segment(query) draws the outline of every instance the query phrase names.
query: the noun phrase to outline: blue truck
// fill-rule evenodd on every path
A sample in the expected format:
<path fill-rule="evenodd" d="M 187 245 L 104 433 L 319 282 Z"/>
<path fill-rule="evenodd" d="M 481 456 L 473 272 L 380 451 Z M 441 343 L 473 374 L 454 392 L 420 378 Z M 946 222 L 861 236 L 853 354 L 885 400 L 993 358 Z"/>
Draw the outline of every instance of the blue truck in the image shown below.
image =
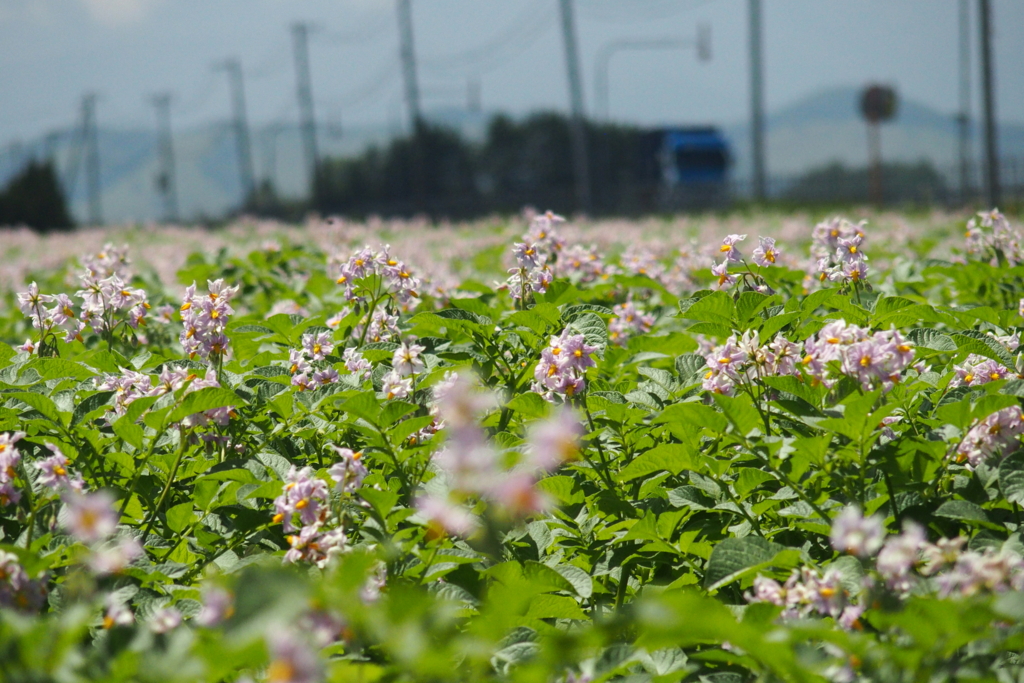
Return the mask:
<path fill-rule="evenodd" d="M 641 164 L 643 182 L 654 188 L 655 201 L 659 209 L 666 210 L 713 208 L 726 205 L 730 199 L 728 171 L 732 161 L 729 144 L 720 131 L 712 127 L 666 127 L 645 131 L 642 136 L 641 153 L 643 158 Z"/>

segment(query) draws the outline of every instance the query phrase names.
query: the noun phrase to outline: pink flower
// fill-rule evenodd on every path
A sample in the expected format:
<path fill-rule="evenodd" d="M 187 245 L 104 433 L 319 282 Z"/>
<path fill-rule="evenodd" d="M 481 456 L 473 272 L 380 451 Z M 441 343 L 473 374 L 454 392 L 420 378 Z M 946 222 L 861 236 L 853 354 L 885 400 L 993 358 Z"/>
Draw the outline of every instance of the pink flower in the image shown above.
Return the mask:
<path fill-rule="evenodd" d="M 739 262 L 743 259 L 736 245 L 740 242 L 746 239 L 747 235 L 730 234 L 724 239 L 720 248 L 720 252 L 726 256 L 727 261 L 732 262 Z"/>
<path fill-rule="evenodd" d="M 759 266 L 766 267 L 776 265 L 777 260 L 781 252 L 776 246 L 774 238 L 768 237 L 759 237 L 759 246 L 753 251 L 752 256 L 753 261 Z"/>
<path fill-rule="evenodd" d="M 527 439 L 528 445 L 528 463 L 541 470 L 552 471 L 556 469 L 563 463 L 576 458 L 579 451 L 579 441 L 585 432 L 578 416 L 573 410 L 567 407 L 562 407 L 549 419 L 534 423 L 530 428 Z"/>
<path fill-rule="evenodd" d="M 116 530 L 118 522 L 118 515 L 114 508 L 114 498 L 105 491 L 83 494 L 68 488 L 63 496 L 67 512 L 66 528 L 76 540 L 88 544 L 99 542 L 111 536 Z"/>
<path fill-rule="evenodd" d="M 868 557 L 876 553 L 882 546 L 885 535 L 882 518 L 876 516 L 864 517 L 857 506 L 849 506 L 837 515 L 833 521 L 830 539 L 833 548 L 838 551 L 862 557 Z"/>
<path fill-rule="evenodd" d="M 436 536 L 440 530 L 448 534 L 465 538 L 470 536 L 479 528 L 479 523 L 474 515 L 466 509 L 455 505 L 442 498 L 430 495 L 420 495 L 413 502 L 414 507 L 421 517 L 425 518 Z"/>
<path fill-rule="evenodd" d="M 720 264 L 712 266 L 711 270 L 712 274 L 717 280 L 713 285 L 714 289 L 721 290 L 727 289 L 736 283 L 737 279 L 728 273 L 728 259 Z"/>

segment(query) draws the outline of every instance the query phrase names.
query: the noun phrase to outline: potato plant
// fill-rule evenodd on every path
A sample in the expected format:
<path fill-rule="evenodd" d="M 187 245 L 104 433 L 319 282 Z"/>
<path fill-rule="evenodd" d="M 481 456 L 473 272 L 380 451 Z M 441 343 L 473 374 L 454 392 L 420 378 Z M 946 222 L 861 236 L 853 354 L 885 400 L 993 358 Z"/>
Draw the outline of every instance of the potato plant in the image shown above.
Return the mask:
<path fill-rule="evenodd" d="M 567 239 L 561 217 L 544 213 L 498 253 L 467 255 L 448 278 L 428 277 L 414 265 L 436 257 L 357 243 L 331 254 L 307 242 L 265 245 L 243 257 L 196 253 L 178 274 L 183 291 L 135 269 L 126 250 L 110 245 L 5 294 L 0 350 L 0 679 L 12 681 L 707 681 L 1020 681 L 1024 675 L 1024 541 L 1020 527 L 1024 491 L 1021 330 L 1024 325 L 1024 256 L 1021 232 L 998 211 L 970 218 L 964 236 L 947 245 L 894 246 L 868 224 L 826 219 L 800 242 L 733 233 L 711 244 L 621 245 L 615 257 Z"/>

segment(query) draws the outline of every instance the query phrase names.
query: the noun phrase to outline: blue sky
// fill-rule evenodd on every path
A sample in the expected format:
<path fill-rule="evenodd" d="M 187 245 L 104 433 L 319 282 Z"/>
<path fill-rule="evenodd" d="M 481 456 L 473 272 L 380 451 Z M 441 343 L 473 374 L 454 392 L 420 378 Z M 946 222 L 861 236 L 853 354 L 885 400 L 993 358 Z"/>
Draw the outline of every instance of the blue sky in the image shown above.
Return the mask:
<path fill-rule="evenodd" d="M 151 128 L 155 119 L 147 98 L 156 91 L 172 91 L 177 98 L 173 114 L 176 127 L 226 118 L 230 102 L 224 75 L 213 71 L 210 65 L 229 56 L 240 57 L 245 71 L 250 120 L 258 124 L 298 117 L 289 25 L 296 20 L 312 22 L 311 61 L 318 119 L 348 125 L 398 122 L 405 119 L 397 60 L 397 33 L 393 0 L 0 0 L 0 145 L 17 138 L 26 140 L 75 123 L 82 92 L 99 92 L 98 116 L 102 126 Z M 957 108 L 957 0 L 764 0 L 766 100 L 771 111 L 823 88 L 877 81 L 895 84 L 902 95 L 951 113 Z M 610 74 L 610 109 L 614 119 L 642 123 L 732 123 L 748 116 L 746 0 L 576 0 L 587 106 L 594 110 L 594 59 L 601 46 L 615 39 L 693 37 L 700 22 L 712 26 L 713 59 L 700 63 L 692 51 L 622 53 L 615 57 Z M 555 0 L 412 0 L 425 108 L 464 104 L 469 80 L 479 80 L 484 109 L 515 113 L 567 107 L 565 68 Z M 998 111 L 1002 120 L 1024 122 L 1024 1 L 994 0 Z"/>

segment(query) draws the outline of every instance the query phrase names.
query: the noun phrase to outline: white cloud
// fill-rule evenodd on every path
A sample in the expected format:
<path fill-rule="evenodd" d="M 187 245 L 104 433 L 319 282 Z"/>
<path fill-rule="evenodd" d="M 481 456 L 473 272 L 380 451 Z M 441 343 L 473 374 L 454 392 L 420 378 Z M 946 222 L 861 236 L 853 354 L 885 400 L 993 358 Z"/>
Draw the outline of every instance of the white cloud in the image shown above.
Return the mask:
<path fill-rule="evenodd" d="M 114 27 L 134 24 L 143 19 L 149 10 L 158 4 L 159 0 L 83 0 L 83 1 L 91 16 L 98 22 L 104 25 Z"/>

